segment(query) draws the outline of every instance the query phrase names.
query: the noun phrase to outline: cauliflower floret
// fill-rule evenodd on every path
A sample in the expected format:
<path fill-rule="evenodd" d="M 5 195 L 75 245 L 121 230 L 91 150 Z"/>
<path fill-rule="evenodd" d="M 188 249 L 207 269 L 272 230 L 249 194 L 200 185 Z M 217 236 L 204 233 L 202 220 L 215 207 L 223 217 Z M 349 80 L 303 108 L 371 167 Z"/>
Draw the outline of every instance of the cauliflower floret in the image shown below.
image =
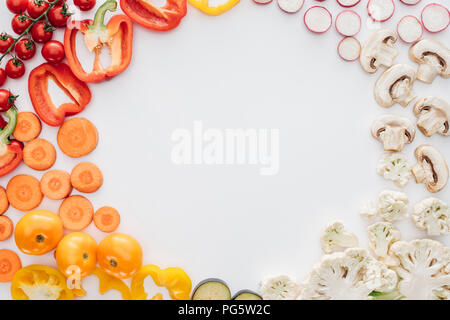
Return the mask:
<path fill-rule="evenodd" d="M 407 205 L 409 201 L 407 195 L 401 192 L 389 190 L 385 190 L 380 193 L 376 205 L 370 205 L 363 208 L 360 213 L 364 217 L 370 219 L 379 216 L 385 221 L 392 222 L 406 218 L 408 215 L 408 209 Z"/>
<path fill-rule="evenodd" d="M 413 214 L 412 219 L 415 224 L 419 229 L 427 231 L 428 235 L 433 236 L 444 235 L 450 233 L 450 211 L 448 205 L 439 199 L 435 198 L 429 198 L 422 201 L 415 205 Z"/>
<path fill-rule="evenodd" d="M 394 227 L 391 223 L 387 222 L 377 222 L 377 223 L 370 225 L 367 229 L 369 240 L 370 247 L 378 258 L 386 259 L 388 256 L 390 246 L 395 242 L 401 240 L 401 234 L 399 230 Z"/>
<path fill-rule="evenodd" d="M 398 288 L 400 292 L 406 299 L 415 300 L 450 299 L 450 248 L 444 246 L 439 242 L 428 239 L 421 239 L 409 242 L 399 241 L 395 243 L 391 246 L 390 253 L 397 261 L 397 265 L 393 267 L 399 277 L 399 284 Z"/>
<path fill-rule="evenodd" d="M 298 296 L 299 290 L 299 285 L 295 278 L 287 275 L 278 275 L 280 276 L 269 277 L 265 279 L 260 282 L 260 291 L 262 296 L 264 300 L 294 300 Z"/>
<path fill-rule="evenodd" d="M 344 225 L 340 222 L 334 222 L 325 229 L 321 237 L 321 244 L 322 248 L 325 253 L 330 253 L 342 250 L 346 248 L 357 247 L 358 245 L 358 239 L 356 235 L 345 230 Z"/>
<path fill-rule="evenodd" d="M 411 171 L 411 166 L 408 162 L 407 158 L 404 154 L 397 152 L 392 153 L 387 153 L 382 155 L 378 162 L 377 169 L 378 174 L 382 175 L 386 179 L 392 180 L 397 186 L 402 187 L 406 186 L 412 176 Z"/>
<path fill-rule="evenodd" d="M 396 287 L 397 279 L 396 274 L 381 263 L 370 256 L 367 250 L 359 248 L 350 248 L 342 252 L 337 252 L 332 254 L 324 255 L 319 263 L 312 271 L 302 286 L 299 299 L 310 300 L 365 300 L 372 298 L 368 295 L 373 291 L 384 291 Z"/>

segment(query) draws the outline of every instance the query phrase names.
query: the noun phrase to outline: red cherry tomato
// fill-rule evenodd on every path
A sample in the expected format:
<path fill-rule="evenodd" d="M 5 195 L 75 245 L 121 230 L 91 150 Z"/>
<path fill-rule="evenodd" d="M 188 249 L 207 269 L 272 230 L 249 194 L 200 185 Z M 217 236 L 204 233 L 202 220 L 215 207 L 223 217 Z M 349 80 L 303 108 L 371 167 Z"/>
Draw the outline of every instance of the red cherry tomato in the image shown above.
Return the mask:
<path fill-rule="evenodd" d="M 0 68 L 0 86 L 1 86 L 5 83 L 7 78 L 6 71 L 2 68 Z"/>
<path fill-rule="evenodd" d="M 14 39 L 9 35 L 5 33 L 2 33 L 0 36 L 0 53 L 5 53 L 11 46 L 14 42 Z"/>
<path fill-rule="evenodd" d="M 28 16 L 17 14 L 13 19 L 11 23 L 12 28 L 14 32 L 18 34 L 22 34 L 32 23 Z"/>
<path fill-rule="evenodd" d="M 17 97 L 16 97 L 9 91 L 4 89 L 0 89 L 0 112 L 4 112 L 8 110 L 9 110 L 10 107 L 14 105 L 14 102 Z"/>
<path fill-rule="evenodd" d="M 21 12 L 25 12 L 25 11 L 27 8 L 28 1 L 26 0 L 6 0 L 6 4 L 8 8 L 12 13 L 16 14 L 20 14 Z"/>
<path fill-rule="evenodd" d="M 74 0 L 74 4 L 82 11 L 88 11 L 95 7 L 96 3 L 96 0 Z"/>
<path fill-rule="evenodd" d="M 34 41 L 38 43 L 43 43 L 47 42 L 52 39 L 53 35 L 53 27 L 50 25 L 42 21 L 39 22 L 38 22 L 32 27 L 31 31 L 31 35 Z"/>
<path fill-rule="evenodd" d="M 12 58 L 7 63 L 5 67 L 5 70 L 8 77 L 13 79 L 17 79 L 23 76 L 25 72 L 25 66 L 23 62 L 21 60 Z"/>
<path fill-rule="evenodd" d="M 66 27 L 68 21 L 70 17 L 70 13 L 69 13 L 66 5 L 65 4 L 63 5 L 58 5 L 51 8 L 47 15 L 48 18 L 51 24 L 55 27 Z"/>
<path fill-rule="evenodd" d="M 18 57 L 23 60 L 28 60 L 32 58 L 35 55 L 36 51 L 36 46 L 33 41 L 26 38 L 22 38 L 24 39 L 19 40 L 16 45 L 15 47 L 15 51 Z"/>
<path fill-rule="evenodd" d="M 51 40 L 46 43 L 43 47 L 41 52 L 44 59 L 50 63 L 57 63 L 61 62 L 64 58 L 65 56 L 64 45 L 60 42 L 55 40 Z"/>
<path fill-rule="evenodd" d="M 27 7 L 27 11 L 30 16 L 31 17 L 35 19 L 39 17 L 48 9 L 49 5 L 48 3 L 44 2 L 41 0 L 29 0 L 28 3 Z"/>

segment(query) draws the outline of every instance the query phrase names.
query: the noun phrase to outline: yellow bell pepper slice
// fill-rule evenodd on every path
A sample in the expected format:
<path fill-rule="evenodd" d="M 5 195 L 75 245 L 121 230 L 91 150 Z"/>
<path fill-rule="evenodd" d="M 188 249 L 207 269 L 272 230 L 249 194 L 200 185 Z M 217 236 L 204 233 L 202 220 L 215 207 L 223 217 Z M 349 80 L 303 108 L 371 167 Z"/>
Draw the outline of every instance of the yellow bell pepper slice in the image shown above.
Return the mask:
<path fill-rule="evenodd" d="M 145 291 L 144 286 L 144 280 L 149 276 L 151 276 L 156 285 L 160 287 L 165 287 L 169 292 L 170 297 L 174 300 L 189 300 L 192 287 L 192 281 L 182 268 L 171 267 L 165 269 L 161 269 L 157 266 L 153 265 L 144 265 L 141 269 L 133 278 L 131 284 L 131 290 L 134 300 L 147 300 L 148 295 Z M 162 294 L 158 293 L 150 300 L 162 300 Z"/>
<path fill-rule="evenodd" d="M 241 1 L 239 0 L 230 0 L 223 4 L 215 7 L 209 5 L 209 0 L 188 0 L 190 4 L 197 8 L 203 12 L 209 15 L 215 16 L 220 15 L 225 12 L 231 9 L 237 4 Z"/>
<path fill-rule="evenodd" d="M 111 276 L 107 274 L 101 269 L 97 267 L 92 273 L 98 277 L 99 281 L 99 291 L 102 295 L 108 291 L 113 289 L 119 291 L 122 295 L 122 300 L 132 300 L 132 296 L 129 287 L 121 280 L 117 278 Z"/>

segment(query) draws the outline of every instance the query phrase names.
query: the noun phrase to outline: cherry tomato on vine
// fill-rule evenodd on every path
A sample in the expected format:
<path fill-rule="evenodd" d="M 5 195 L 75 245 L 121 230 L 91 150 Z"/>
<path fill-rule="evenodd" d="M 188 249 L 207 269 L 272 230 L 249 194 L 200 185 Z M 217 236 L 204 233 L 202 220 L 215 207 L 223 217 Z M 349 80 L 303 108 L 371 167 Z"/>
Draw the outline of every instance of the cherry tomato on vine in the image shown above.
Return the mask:
<path fill-rule="evenodd" d="M 5 33 L 2 33 L 0 36 L 0 53 L 5 53 L 11 46 L 14 42 L 14 39 L 9 35 Z"/>
<path fill-rule="evenodd" d="M 31 21 L 28 16 L 19 14 L 12 19 L 11 25 L 14 32 L 18 34 L 22 34 L 32 23 L 32 19 Z"/>
<path fill-rule="evenodd" d="M 26 38 L 22 38 L 24 39 L 19 40 L 16 45 L 15 47 L 15 51 L 18 57 L 23 60 L 28 60 L 32 58 L 35 55 L 36 51 L 36 46 L 32 40 Z"/>
<path fill-rule="evenodd" d="M 43 43 L 47 42 L 52 39 L 53 35 L 53 32 L 54 28 L 50 25 L 43 21 L 38 21 L 31 29 L 31 35 L 34 41 L 38 43 Z"/>
<path fill-rule="evenodd" d="M 27 6 L 27 11 L 30 17 L 34 18 L 35 19 L 39 17 L 48 9 L 49 5 L 48 3 L 44 2 L 41 0 L 29 0 Z"/>
<path fill-rule="evenodd" d="M 62 61 L 64 59 L 65 55 L 64 45 L 60 42 L 55 40 L 51 40 L 44 44 L 41 53 L 44 59 L 50 63 L 58 63 Z"/>
<path fill-rule="evenodd" d="M 27 8 L 28 1 L 26 0 L 6 0 L 6 4 L 8 8 L 12 13 L 19 14 L 22 12 L 26 12 L 25 11 Z"/>
<path fill-rule="evenodd" d="M 16 97 L 9 91 L 4 89 L 0 89 L 0 112 L 4 112 L 14 105 L 14 102 L 17 97 Z"/>
<path fill-rule="evenodd" d="M 94 8 L 96 4 L 96 0 L 74 0 L 74 4 L 82 11 L 88 11 Z"/>
<path fill-rule="evenodd" d="M 66 27 L 66 26 L 71 14 L 68 11 L 67 5 L 63 4 L 65 5 L 58 5 L 51 8 L 47 15 L 48 18 L 51 24 L 55 27 Z"/>
<path fill-rule="evenodd" d="M 23 76 L 25 72 L 25 67 L 24 63 L 20 60 L 15 58 L 11 58 L 7 63 L 5 67 L 5 70 L 8 77 L 13 79 L 17 79 Z"/>
<path fill-rule="evenodd" d="M 7 78 L 6 71 L 2 68 L 0 68 L 0 86 L 1 86 L 5 83 Z"/>

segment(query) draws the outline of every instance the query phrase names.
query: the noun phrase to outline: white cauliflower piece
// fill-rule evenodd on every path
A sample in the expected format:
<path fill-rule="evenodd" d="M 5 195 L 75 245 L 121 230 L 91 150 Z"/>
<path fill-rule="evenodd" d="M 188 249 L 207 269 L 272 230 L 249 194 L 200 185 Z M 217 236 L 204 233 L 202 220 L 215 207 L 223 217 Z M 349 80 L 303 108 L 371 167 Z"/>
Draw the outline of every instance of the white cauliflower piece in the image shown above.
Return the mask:
<path fill-rule="evenodd" d="M 398 262 L 394 269 L 397 273 L 399 277 L 399 283 L 398 288 L 400 292 L 406 299 L 413 300 L 430 300 L 434 299 L 447 300 L 450 298 L 450 248 L 443 246 L 440 242 L 428 239 L 420 239 L 409 242 L 399 241 L 391 246 L 390 253 Z"/>
<path fill-rule="evenodd" d="M 308 300 L 367 300 L 372 298 L 368 295 L 373 291 L 384 291 L 396 287 L 397 279 L 396 274 L 381 263 L 370 256 L 367 250 L 359 248 L 350 248 L 342 252 L 337 252 L 332 254 L 324 255 L 319 263 L 312 271 L 302 286 L 299 299 Z"/>
<path fill-rule="evenodd" d="M 391 180 L 398 186 L 402 187 L 406 186 L 412 176 L 411 171 L 411 166 L 408 161 L 407 157 L 403 154 L 398 152 L 391 153 L 387 153 L 382 155 L 378 162 L 377 167 L 377 172 L 386 179 Z"/>
<path fill-rule="evenodd" d="M 385 259 L 388 257 L 390 246 L 395 242 L 401 240 L 401 234 L 399 230 L 394 227 L 391 223 L 387 222 L 377 222 L 377 223 L 370 225 L 367 229 L 370 247 L 375 254 L 378 258 Z"/>
<path fill-rule="evenodd" d="M 428 235 L 432 236 L 436 236 L 443 235 L 450 233 L 450 213 L 449 206 L 444 202 L 439 199 L 435 198 L 428 198 L 415 205 L 413 214 L 412 215 L 412 219 L 415 224 L 419 229 L 427 231 Z"/>
<path fill-rule="evenodd" d="M 260 291 L 262 296 L 264 300 L 295 300 L 298 295 L 299 291 L 299 285 L 296 279 L 290 276 L 286 275 L 281 275 L 277 276 L 271 277 L 266 278 L 260 282 Z"/>
<path fill-rule="evenodd" d="M 406 218 L 408 215 L 408 208 L 407 206 L 409 202 L 408 198 L 406 194 L 401 192 L 389 190 L 385 190 L 380 193 L 376 205 L 369 205 L 363 208 L 360 213 L 363 217 L 370 219 L 377 217 L 381 217 L 384 221 L 392 222 Z"/>
<path fill-rule="evenodd" d="M 334 222 L 325 229 L 322 234 L 321 239 L 321 244 L 322 248 L 325 253 L 330 253 L 343 250 L 346 248 L 358 247 L 358 239 L 356 235 L 345 230 L 344 225 L 340 222 Z"/>

